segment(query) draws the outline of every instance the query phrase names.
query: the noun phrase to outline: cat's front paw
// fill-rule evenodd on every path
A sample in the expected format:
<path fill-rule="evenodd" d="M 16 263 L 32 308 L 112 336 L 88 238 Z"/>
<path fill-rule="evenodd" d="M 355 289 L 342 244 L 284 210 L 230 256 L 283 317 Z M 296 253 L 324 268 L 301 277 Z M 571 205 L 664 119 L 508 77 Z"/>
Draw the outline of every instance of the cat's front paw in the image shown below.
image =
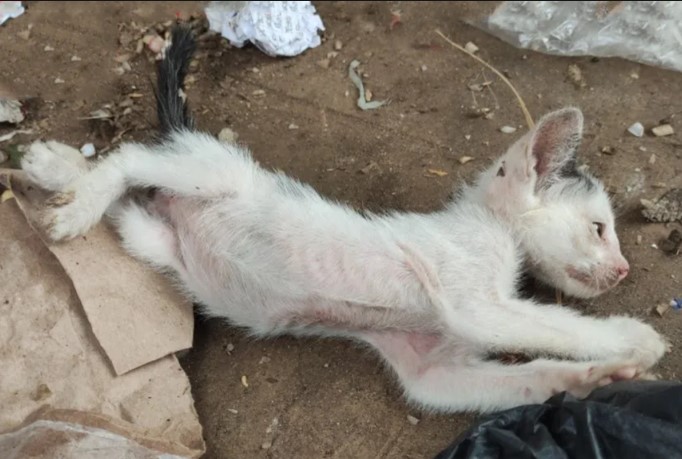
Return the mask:
<path fill-rule="evenodd" d="M 46 232 L 50 239 L 54 241 L 59 241 L 71 239 L 85 233 L 101 219 L 102 215 L 96 211 L 97 207 L 93 205 L 90 201 L 73 190 L 65 190 L 54 195 L 46 201 L 46 208 L 41 219 Z"/>
<path fill-rule="evenodd" d="M 624 361 L 604 362 L 585 362 L 580 369 L 573 369 L 559 372 L 559 373 L 548 374 L 545 380 L 552 384 L 551 391 L 551 395 L 565 391 L 580 399 L 587 397 L 594 389 L 610 384 L 616 381 L 633 379 L 638 374 L 638 368 L 635 362 L 631 360 L 622 360 Z"/>
<path fill-rule="evenodd" d="M 637 363 L 638 369 L 638 373 L 643 373 L 657 363 L 670 348 L 670 343 L 651 326 L 638 320 L 627 317 L 613 317 L 608 320 L 610 324 L 618 334 L 620 339 L 619 349 L 619 353 L 622 357 L 632 359 Z"/>
<path fill-rule="evenodd" d="M 21 166 L 31 180 L 42 188 L 53 191 L 60 191 L 77 178 L 87 169 L 87 163 L 79 151 L 67 145 L 53 141 L 44 142 L 38 141 L 31 144 L 21 160 Z"/>

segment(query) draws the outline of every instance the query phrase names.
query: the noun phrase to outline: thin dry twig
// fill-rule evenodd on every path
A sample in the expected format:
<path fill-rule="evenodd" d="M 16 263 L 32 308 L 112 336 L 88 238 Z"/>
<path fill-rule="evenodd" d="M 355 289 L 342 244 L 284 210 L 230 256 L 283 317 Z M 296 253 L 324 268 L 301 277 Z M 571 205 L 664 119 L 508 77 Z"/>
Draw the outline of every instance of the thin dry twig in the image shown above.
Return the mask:
<path fill-rule="evenodd" d="M 534 122 L 522 98 L 518 92 L 508 79 L 499 71 L 485 61 L 474 54 L 468 51 L 463 47 L 457 44 L 448 38 L 438 29 L 435 30 L 436 35 L 437 34 L 452 46 L 468 55 L 495 73 L 511 90 L 515 96 L 523 113 L 527 124 L 529 128 L 534 127 Z"/>

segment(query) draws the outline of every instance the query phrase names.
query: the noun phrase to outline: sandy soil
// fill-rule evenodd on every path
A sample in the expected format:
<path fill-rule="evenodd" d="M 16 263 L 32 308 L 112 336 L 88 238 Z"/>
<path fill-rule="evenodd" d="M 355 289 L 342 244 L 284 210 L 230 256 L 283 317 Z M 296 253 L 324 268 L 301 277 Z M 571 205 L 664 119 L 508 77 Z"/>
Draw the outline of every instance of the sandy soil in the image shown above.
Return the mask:
<path fill-rule="evenodd" d="M 438 27 L 459 43 L 476 42 L 480 55 L 506 73 L 525 99 L 534 117 L 568 104 L 581 106 L 586 118 L 586 134 L 580 157 L 607 183 L 618 206 L 622 249 L 632 266 L 631 274 L 620 287 L 596 300 L 574 304 L 593 315 L 626 313 L 645 318 L 672 340 L 674 349 L 657 370 L 665 378 L 677 378 L 682 372 L 682 313 L 670 312 L 661 318 L 650 314 L 651 307 L 682 293 L 680 260 L 652 247 L 676 225 L 647 224 L 638 213 L 639 198 L 658 196 L 669 187 L 682 185 L 681 75 L 616 59 L 560 58 L 514 49 L 461 21 L 482 7 L 470 3 L 328 2 L 317 5 L 327 29 L 325 44 L 294 59 L 271 59 L 253 48 L 229 49 L 213 39 L 206 41 L 188 92 L 201 128 L 217 134 L 224 127 L 232 128 L 265 166 L 278 168 L 315 186 L 322 194 L 368 209 L 428 210 L 437 208 L 461 180 L 469 177 L 506 148 L 516 136 L 498 132 L 503 124 L 523 128 L 523 117 L 507 87 L 473 60 L 449 47 L 432 32 Z M 376 358 L 346 342 L 282 338 L 258 343 L 219 320 L 197 320 L 195 348 L 182 359 L 189 374 L 211 458 L 429 458 L 442 449 L 475 419 L 472 415 L 430 415 L 407 406 Z M 118 75 L 116 56 L 131 51 L 119 49 L 120 24 L 148 26 L 201 10 L 202 3 L 29 2 L 28 13 L 0 28 L 0 80 L 20 93 L 37 97 L 24 124 L 36 128 L 36 134 L 14 138 L 23 143 L 37 137 L 52 138 L 78 145 L 92 140 L 99 149 L 109 146 L 111 135 L 78 118 L 134 92 L 142 94 L 122 123 L 131 129 L 123 138 L 149 139 L 155 123 L 149 80 L 154 77 L 154 63 L 146 51 L 129 59 L 130 70 Z M 361 60 L 366 82 L 377 100 L 391 98 L 391 104 L 373 112 L 361 112 L 355 105 L 356 90 L 347 76 L 347 64 L 354 58 Z M 667 118 L 679 133 L 666 138 L 634 138 L 624 130 L 636 120 L 650 127 Z M 586 87 L 578 88 L 567 76 L 570 63 L 580 66 Z M 467 85 L 492 80 L 491 90 L 472 94 Z M 402 23 L 390 31 L 389 26 L 392 9 L 402 9 Z M 476 108 L 492 108 L 492 120 L 471 116 Z M 338 39 L 343 46 L 325 69 L 324 61 Z M 616 150 L 613 156 L 599 153 L 604 146 Z M 421 420 L 416 426 L 407 421 L 408 413 Z M 463 165 L 457 159 L 469 155 L 475 160 Z M 448 175 L 434 176 L 427 169 L 444 170 Z M 270 434 L 265 433 L 276 417 L 278 424 Z M 248 389 L 239 382 L 244 374 L 248 379 Z"/>

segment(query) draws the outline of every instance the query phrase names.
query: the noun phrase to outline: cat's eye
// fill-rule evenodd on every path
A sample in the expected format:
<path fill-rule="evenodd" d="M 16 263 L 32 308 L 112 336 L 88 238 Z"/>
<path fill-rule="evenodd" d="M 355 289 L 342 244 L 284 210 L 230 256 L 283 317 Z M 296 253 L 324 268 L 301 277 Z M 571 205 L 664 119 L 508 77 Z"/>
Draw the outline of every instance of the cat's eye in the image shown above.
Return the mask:
<path fill-rule="evenodd" d="M 594 226 L 598 236 L 601 238 L 603 237 L 605 226 L 603 223 L 597 222 L 592 222 L 593 226 Z"/>

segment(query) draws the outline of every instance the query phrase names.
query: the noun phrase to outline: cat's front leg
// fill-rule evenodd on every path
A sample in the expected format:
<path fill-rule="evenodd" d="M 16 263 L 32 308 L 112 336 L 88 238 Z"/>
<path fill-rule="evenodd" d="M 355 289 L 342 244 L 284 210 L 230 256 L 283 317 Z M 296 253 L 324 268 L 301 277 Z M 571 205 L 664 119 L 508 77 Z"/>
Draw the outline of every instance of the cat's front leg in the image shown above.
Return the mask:
<path fill-rule="evenodd" d="M 629 317 L 595 318 L 581 315 L 577 312 L 568 308 L 555 305 L 539 305 L 524 300 L 510 300 L 505 302 L 475 305 L 455 311 L 446 311 L 446 320 L 453 333 L 464 338 L 481 349 L 495 351 L 516 351 L 534 354 L 546 354 L 559 355 L 581 360 L 632 359 L 636 364 L 639 372 L 644 372 L 654 365 L 664 354 L 668 348 L 667 341 L 649 325 Z"/>

